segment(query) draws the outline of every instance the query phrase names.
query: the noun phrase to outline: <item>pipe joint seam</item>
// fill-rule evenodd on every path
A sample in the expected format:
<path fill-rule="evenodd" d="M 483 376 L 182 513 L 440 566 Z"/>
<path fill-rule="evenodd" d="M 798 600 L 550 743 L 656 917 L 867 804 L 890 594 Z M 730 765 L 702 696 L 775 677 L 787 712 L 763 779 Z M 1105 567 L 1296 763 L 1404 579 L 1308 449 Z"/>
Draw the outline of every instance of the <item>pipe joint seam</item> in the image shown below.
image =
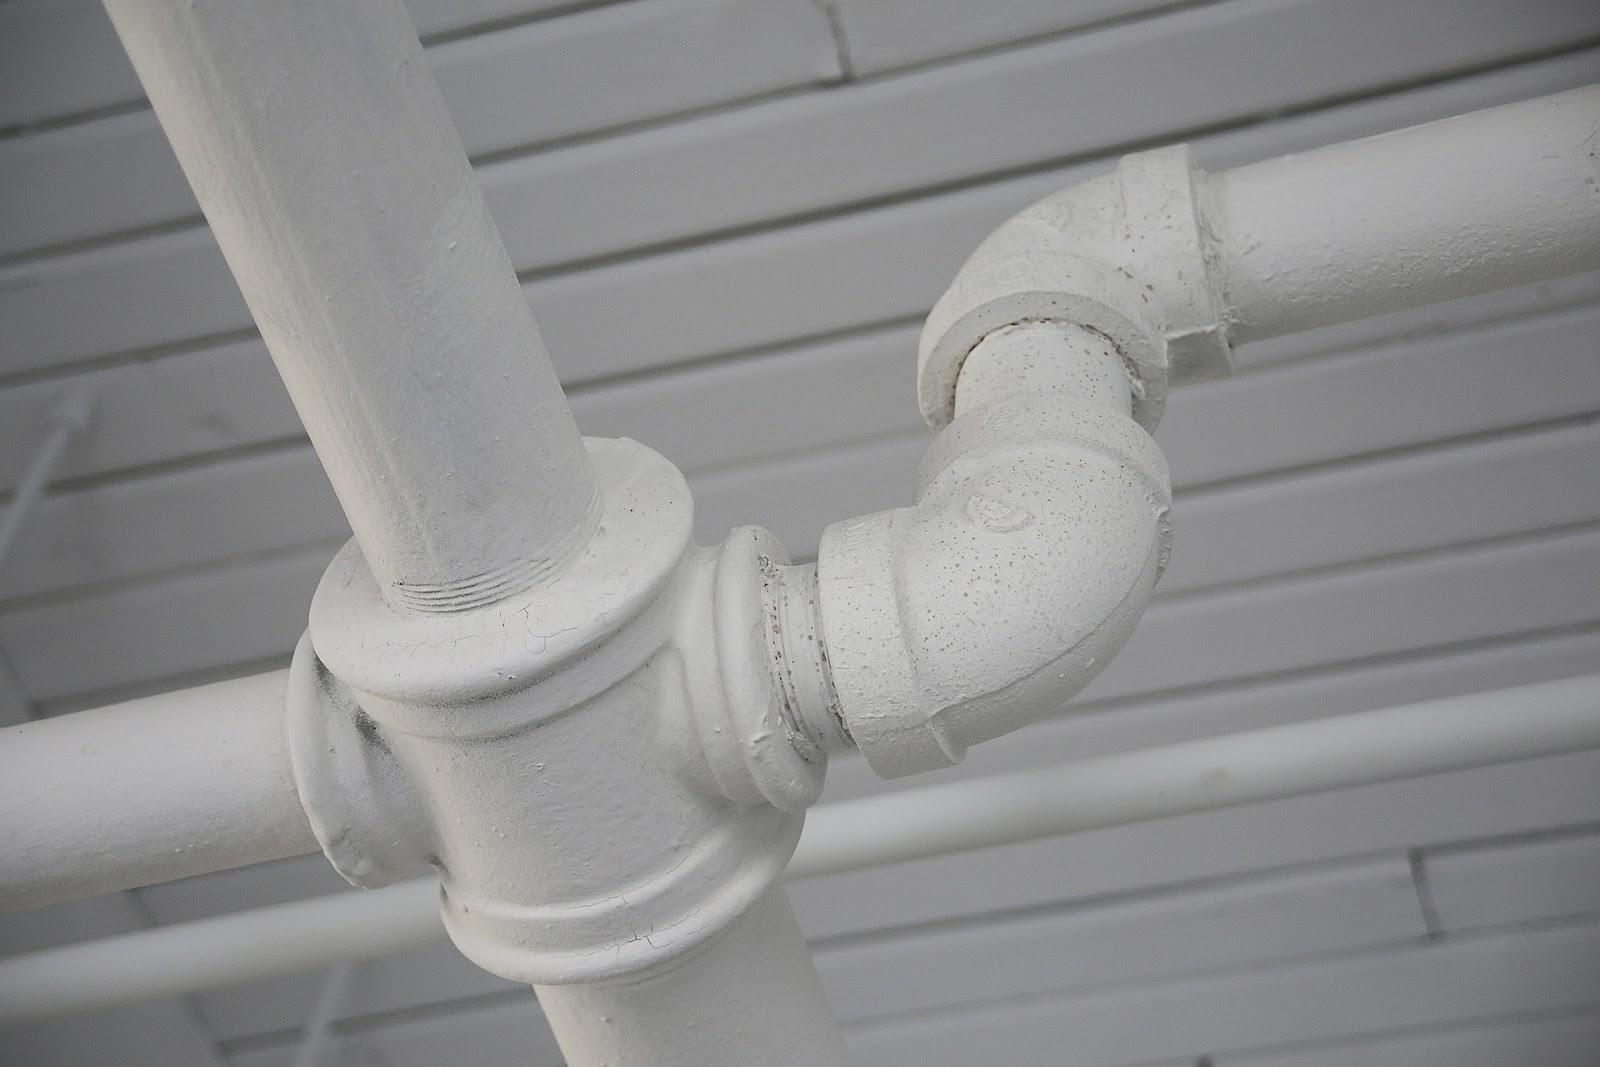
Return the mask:
<path fill-rule="evenodd" d="M 769 804 L 783 811 L 800 812 L 814 803 L 822 791 L 827 754 L 796 710 L 796 676 L 806 685 L 807 658 L 813 666 L 806 692 L 831 682 L 820 676 L 820 648 L 809 635 L 790 642 L 789 658 L 781 632 L 787 617 L 779 610 L 785 575 L 796 570 L 778 539 L 763 527 L 735 527 L 708 565 L 709 595 L 685 597 L 685 608 L 707 614 L 684 619 L 682 647 L 689 653 L 699 650 L 716 661 L 704 664 L 689 709 L 697 750 L 690 759 L 703 758 L 705 771 L 720 793 L 741 804 Z M 696 634 L 714 636 L 710 646 Z"/>
<path fill-rule="evenodd" d="M 1041 200 L 1000 226 L 974 251 L 928 316 L 919 344 L 918 402 L 929 426 L 940 429 L 954 418 L 956 386 L 966 356 L 992 332 L 1019 323 L 1049 319 L 1086 327 L 1109 338 L 1136 374 L 1133 418 L 1152 433 L 1159 422 L 1169 385 L 1230 376 L 1231 366 L 1221 272 L 1200 191 L 1204 186 L 1185 145 L 1125 156 L 1115 173 L 1086 181 Z"/>
<path fill-rule="evenodd" d="M 1131 634 L 1170 552 L 1170 483 L 1165 461 L 1153 440 L 1126 415 L 1057 390 L 1006 396 L 963 412 L 936 440 L 919 470 L 916 504 L 828 527 L 818 556 L 821 616 L 837 699 L 850 736 L 879 775 L 893 777 L 957 763 L 970 745 L 1004 734 L 1056 710 L 1100 671 Z"/>

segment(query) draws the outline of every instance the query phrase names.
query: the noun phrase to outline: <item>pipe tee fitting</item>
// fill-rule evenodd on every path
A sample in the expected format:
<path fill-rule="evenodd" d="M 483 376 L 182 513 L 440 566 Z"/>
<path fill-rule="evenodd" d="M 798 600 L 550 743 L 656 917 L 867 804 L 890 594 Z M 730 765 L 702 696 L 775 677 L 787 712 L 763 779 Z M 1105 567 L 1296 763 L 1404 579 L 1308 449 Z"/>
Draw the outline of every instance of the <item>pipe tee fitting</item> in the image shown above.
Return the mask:
<path fill-rule="evenodd" d="M 693 546 L 690 496 L 679 472 L 660 455 L 630 440 L 588 440 L 604 503 L 598 530 L 575 560 L 536 589 L 452 614 L 410 612 L 389 603 L 354 542 L 332 562 L 314 598 L 309 631 L 295 659 L 288 701 L 291 747 L 301 798 L 326 855 L 347 880 L 368 887 L 386 884 L 427 864 L 439 872 L 446 929 L 463 953 L 490 971 L 520 982 L 547 985 L 650 973 L 722 934 L 776 883 L 798 839 L 804 810 L 820 791 L 824 762 L 804 759 L 788 742 L 763 632 L 763 560 L 788 563 L 771 534 L 745 527 L 718 550 Z"/>

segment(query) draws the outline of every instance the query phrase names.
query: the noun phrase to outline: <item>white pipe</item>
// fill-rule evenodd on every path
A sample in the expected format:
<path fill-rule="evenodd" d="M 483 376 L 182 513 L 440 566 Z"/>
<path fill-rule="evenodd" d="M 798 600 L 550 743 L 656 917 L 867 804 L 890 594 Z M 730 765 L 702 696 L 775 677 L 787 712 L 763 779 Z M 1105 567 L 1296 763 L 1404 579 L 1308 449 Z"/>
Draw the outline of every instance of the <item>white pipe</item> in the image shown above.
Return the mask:
<path fill-rule="evenodd" d="M 1233 806 L 1600 747 L 1600 674 L 1224 736 L 815 808 L 785 876 L 792 880 Z M 329 965 L 337 960 L 369 957 L 443 940 L 436 883 L 427 878 L 364 893 L 345 893 L 0 959 L 0 1023 L 77 1011 Z"/>
<path fill-rule="evenodd" d="M 92 414 L 92 401 L 88 393 L 74 392 L 67 395 L 47 416 L 45 435 L 12 495 L 12 499 L 0 521 L 0 570 L 2 570 L 16 539 L 25 525 L 73 437 L 87 427 Z"/>
<path fill-rule="evenodd" d="M 1226 301 L 1233 309 L 1228 334 L 1234 343 L 1253 340 L 1600 267 L 1600 164 L 1600 86 L 1592 86 L 1242 167 L 1210 177 L 1211 216 L 1220 248 Z"/>
<path fill-rule="evenodd" d="M 750 941 L 729 932 L 776 881 L 800 831 L 801 814 L 768 804 L 734 805 L 700 752 L 688 752 L 690 705 L 721 708 L 725 656 L 739 671 L 728 691 L 759 688 L 758 630 L 717 637 L 712 556 L 693 550 L 688 489 L 668 461 L 632 442 L 593 442 L 585 452 L 518 284 L 399 0 L 108 0 L 113 20 L 323 461 L 357 538 L 323 576 L 290 680 L 290 744 L 300 796 L 326 856 L 350 882 L 380 886 L 427 862 L 442 875 L 446 924 L 463 953 L 499 975 L 530 983 L 646 981 L 671 959 L 720 959 L 728 974 L 704 979 L 712 992 L 758 965 L 796 974 L 812 965 L 800 938 L 755 937 L 749 951 L 792 952 L 794 958 L 734 960 L 705 946 Z M 640 1018 L 622 1023 L 683 1026 L 684 1062 L 707 1062 L 745 1026 L 708 997 L 691 1021 Z M 821 998 L 790 995 L 769 1006 L 775 1033 L 807 1032 L 816 1051 L 835 1026 Z M 610 1038 L 592 1015 L 563 1036 L 568 1062 L 594 1061 Z M 710 625 L 680 625 L 690 589 Z M 759 571 L 748 566 L 728 599 L 758 590 Z"/>
<path fill-rule="evenodd" d="M 1131 633 L 1168 558 L 1170 489 L 1165 461 L 1152 440 L 1170 384 L 1227 376 L 1233 342 L 1600 265 L 1600 194 L 1596 163 L 1600 94 L 1599 86 L 1206 177 L 1181 146 L 1130 155 L 1114 171 L 1046 197 L 1004 223 L 980 243 L 930 312 L 919 342 L 919 398 L 926 421 L 941 432 L 919 469 L 915 506 L 833 524 L 817 549 L 815 625 L 782 604 L 773 613 L 788 632 L 812 633 L 820 668 L 796 673 L 790 720 L 814 747 L 848 738 L 886 778 L 957 762 L 969 746 L 1054 711 L 1105 667 Z M 796 661 L 795 641 L 785 634 L 784 664 Z"/>
<path fill-rule="evenodd" d="M 303 1034 L 294 1059 L 294 1067 L 320 1067 L 333 1037 L 333 1025 L 342 1009 L 354 972 L 354 961 L 341 961 L 330 968 L 324 978 L 312 1011 L 303 1029 Z"/>
<path fill-rule="evenodd" d="M 151 929 L 0 960 L 0 1024 L 191 992 L 319 968 L 446 941 L 439 913 L 439 887 L 434 879 L 417 879 L 376 890 L 352 891 Z"/>
<path fill-rule="evenodd" d="M 782 888 L 774 887 L 723 936 L 664 970 L 642 976 L 633 975 L 604 982 L 535 987 L 541 1005 L 568 1061 L 603 1064 L 742 1065 L 794 1067 L 848 1063 L 838 1027 L 816 1027 L 814 1020 L 832 1016 L 802 933 Z M 718 1024 L 709 1027 L 702 1022 L 713 1012 Z"/>
<path fill-rule="evenodd" d="M 1600 86 L 1593 86 L 1208 175 L 1196 169 L 1184 145 L 1124 156 L 1115 171 L 1049 195 L 1002 224 L 974 251 L 928 316 L 919 344 L 919 402 L 928 424 L 940 429 L 955 416 L 956 383 L 968 356 L 992 333 L 1027 321 L 1050 320 L 1092 329 L 1111 340 L 1137 382 L 1133 416 L 1153 433 L 1170 386 L 1231 375 L 1232 344 L 1600 267 L 1600 197 L 1596 191 Z"/>
<path fill-rule="evenodd" d="M 598 518 L 593 472 L 526 302 L 402 5 L 394 0 L 272 0 L 108 0 L 109 12 L 284 379 L 371 568 L 391 603 L 419 610 L 452 611 L 527 589 L 583 548 Z"/>
<path fill-rule="evenodd" d="M 789 868 L 790 877 L 840 872 L 1044 837 L 1130 824 L 1177 815 L 1562 753 L 1600 746 L 1600 674 L 1241 733 L 818 808 Z"/>
<path fill-rule="evenodd" d="M 0 732 L 0 812 L 7 813 L 0 831 L 0 911 L 27 908 L 315 851 L 319 848 L 300 802 L 288 754 L 283 710 L 286 672 L 280 671 L 9 727 Z"/>
<path fill-rule="evenodd" d="M 993 330 L 964 358 L 955 400 L 956 417 L 934 442 L 919 467 L 914 505 L 833 524 L 824 532 L 818 552 L 814 656 L 831 687 L 811 687 L 822 699 L 800 700 L 793 720 L 808 725 L 834 718 L 877 773 L 889 778 L 953 764 L 971 747 L 1055 712 L 1105 668 L 1131 634 L 1169 557 L 1171 488 L 1166 463 L 1154 441 L 1134 419 L 1133 387 L 1126 365 L 1111 340 L 1101 332 L 1058 322 L 1032 321 Z M 820 745 L 830 734 L 815 727 L 809 732 Z M 799 657 L 792 648 L 779 662 L 792 666 Z"/>

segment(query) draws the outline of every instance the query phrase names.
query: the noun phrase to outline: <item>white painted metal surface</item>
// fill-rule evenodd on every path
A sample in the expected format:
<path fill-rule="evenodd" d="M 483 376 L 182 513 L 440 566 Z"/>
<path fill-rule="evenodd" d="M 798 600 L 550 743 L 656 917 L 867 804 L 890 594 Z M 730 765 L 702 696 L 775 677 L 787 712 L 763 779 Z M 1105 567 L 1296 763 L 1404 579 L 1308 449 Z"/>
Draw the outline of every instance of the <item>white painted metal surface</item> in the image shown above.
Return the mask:
<path fill-rule="evenodd" d="M 816 1020 L 833 1017 L 804 940 L 782 889 L 776 888 L 752 906 L 725 935 L 657 973 L 621 977 L 601 982 L 539 987 L 539 1002 L 565 1053 L 594 1063 L 771 1064 L 775 1067 L 848 1063 L 848 1056 L 836 1026 L 817 1027 Z"/>
<path fill-rule="evenodd" d="M 356 537 L 328 568 L 288 680 L 287 727 L 299 797 L 328 860 L 353 884 L 378 887 L 426 865 L 439 873 L 446 926 L 463 952 L 490 971 L 533 985 L 597 984 L 631 1006 L 620 1030 L 602 1013 L 568 1010 L 561 1040 L 571 1063 L 597 1063 L 654 1044 L 666 1062 L 841 1062 L 843 1053 L 808 954 L 781 895 L 769 896 L 821 781 L 779 732 L 756 598 L 766 557 L 693 551 L 689 493 L 673 465 L 631 440 L 582 442 L 404 9 L 385 0 L 330 10 L 316 2 L 247 9 L 225 3 L 118 3 L 109 9 L 330 475 Z M 759 971 L 769 980 L 771 1026 L 712 1010 Z M 704 1010 L 692 1027 L 656 1000 L 664 987 Z M 702 720 L 730 727 L 726 738 L 696 744 Z"/>
<path fill-rule="evenodd" d="M 1238 343 L 1594 268 L 1600 257 L 1600 154 L 1595 133 L 1600 116 L 1600 86 L 1592 86 L 1396 132 L 1258 163 L 1209 177 L 1226 300 L 1231 310 L 1229 336 Z"/>
<path fill-rule="evenodd" d="M 790 868 L 795 876 L 851 869 L 1233 805 L 1594 747 L 1600 739 L 1600 676 L 1574 679 L 1213 738 L 943 787 L 935 787 L 818 809 L 811 834 Z"/>
<path fill-rule="evenodd" d="M 273 672 L 76 714 L 21 724 L 0 731 L 0 806 L 10 813 L 0 834 L 5 854 L 0 903 L 7 910 L 35 906 L 313 851 L 317 846 L 299 799 L 289 762 L 283 707 L 284 673 Z"/>
<path fill-rule="evenodd" d="M 995 367 L 961 383 L 963 411 L 939 437 L 919 468 L 916 505 L 836 524 L 823 535 L 817 566 L 821 645 L 836 694 L 837 710 L 813 708 L 799 715 L 817 720 L 834 713 L 874 769 L 887 778 L 955 764 L 971 745 L 1008 733 L 1057 709 L 1096 675 L 1130 636 L 1169 557 L 1171 488 L 1165 462 L 1150 436 L 1130 417 L 1130 376 L 1106 382 L 1102 366 L 1117 354 L 1104 335 L 1070 323 L 1006 332 L 1002 321 L 972 357 Z M 1043 374 L 1026 369 L 1041 358 L 1061 365 Z"/>
<path fill-rule="evenodd" d="M 393 602 L 421 611 L 454 611 L 527 589 L 578 553 L 595 526 L 597 501 L 588 461 L 528 308 L 409 21 L 399 3 L 250 5 L 112 0 L 109 12 L 181 162 L 380 584 Z"/>
<path fill-rule="evenodd" d="M 111 1005 L 132 997 L 155 997 L 244 982 L 264 974 L 284 974 L 368 958 L 388 951 L 437 942 L 446 937 L 439 918 L 437 881 L 429 877 L 361 893 L 341 893 L 329 900 L 313 899 L 147 931 L 136 931 L 99 942 L 59 948 L 50 956 L 19 956 L 0 965 L 17 977 L 5 983 L 5 1004 L 21 1019 L 49 1013 Z M 99 954 L 121 946 L 114 956 Z M 28 959 L 43 966 L 24 968 Z M 330 909 L 332 900 L 348 906 Z"/>
<path fill-rule="evenodd" d="M 762 788 L 762 780 L 759 772 L 752 774 L 752 769 L 747 766 L 741 766 L 741 761 L 722 758 L 725 753 L 721 755 L 715 755 L 710 762 L 712 769 L 712 776 L 723 790 L 746 790 L 753 789 L 765 798 L 766 792 Z M 822 694 L 822 702 L 827 703 L 827 689 L 823 682 L 827 679 L 820 673 L 815 673 L 801 688 L 810 689 L 810 694 Z M 784 617 L 793 617 L 799 621 L 806 622 L 806 614 L 799 611 L 790 614 L 786 607 Z M 809 587 L 802 581 L 797 581 L 795 585 L 795 589 L 803 591 Z M 708 720 L 700 720 L 709 723 L 720 723 L 717 717 L 713 717 Z M 813 739 L 807 739 L 815 744 L 822 739 L 821 734 Z M 797 577 L 805 577 L 806 571 L 798 571 Z M 952 752 L 946 752 L 946 757 L 953 757 L 958 753 Z M 826 718 L 822 718 L 821 725 L 828 726 Z M 816 637 L 824 637 L 824 633 L 818 630 Z M 838 737 L 835 733 L 831 740 L 838 742 Z M 783 647 L 791 649 L 796 645 L 789 644 Z M 827 745 L 818 745 L 819 748 Z M 815 719 L 812 725 L 816 725 Z"/>
<path fill-rule="evenodd" d="M 1240 733 L 960 783 L 824 805 L 814 810 L 784 877 L 799 880 L 965 851 L 1245 804 L 1600 747 L 1600 676 L 1590 676 Z M 304 969 L 344 959 L 361 959 L 440 939 L 435 887 L 430 879 L 397 884 L 365 894 L 342 894 L 0 961 L 0 1022 L 66 1012 Z M 610 992 L 558 994 L 563 1010 L 607 1016 L 629 1004 L 628 979 L 605 985 Z M 615 1016 L 618 1040 L 672 1040 L 669 1036 Z M 732 954 L 720 957 L 746 988 L 762 985 Z M 721 979 L 700 969 L 702 989 L 715 988 Z M 769 906 L 766 922 L 785 928 Z M 764 1014 L 761 1024 L 778 1027 L 782 1021 Z M 768 950 L 768 964 L 782 955 Z"/>

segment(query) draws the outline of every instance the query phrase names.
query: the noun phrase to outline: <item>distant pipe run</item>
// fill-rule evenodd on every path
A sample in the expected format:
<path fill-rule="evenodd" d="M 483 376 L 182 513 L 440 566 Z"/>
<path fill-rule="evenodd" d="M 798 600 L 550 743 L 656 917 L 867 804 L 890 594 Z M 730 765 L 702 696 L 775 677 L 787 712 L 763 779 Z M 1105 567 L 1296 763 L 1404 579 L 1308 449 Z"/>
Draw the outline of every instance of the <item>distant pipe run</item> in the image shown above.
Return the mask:
<path fill-rule="evenodd" d="M 48 485 L 73 438 L 87 429 L 93 413 L 93 400 L 86 392 L 71 392 L 46 415 L 44 434 L 34 455 L 25 469 L 0 520 L 0 572 L 2 572 L 12 549 Z"/>

